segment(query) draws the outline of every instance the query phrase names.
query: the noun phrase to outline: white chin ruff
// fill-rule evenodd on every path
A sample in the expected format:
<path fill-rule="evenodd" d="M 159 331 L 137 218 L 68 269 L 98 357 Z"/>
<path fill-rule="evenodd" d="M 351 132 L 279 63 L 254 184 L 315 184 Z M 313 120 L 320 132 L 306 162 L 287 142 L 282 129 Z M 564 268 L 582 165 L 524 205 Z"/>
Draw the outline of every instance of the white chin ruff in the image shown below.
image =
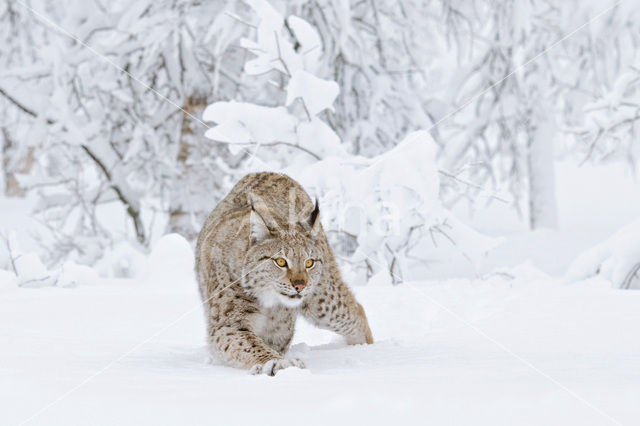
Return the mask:
<path fill-rule="evenodd" d="M 298 298 L 290 298 L 278 292 L 274 289 L 270 289 L 263 291 L 256 295 L 259 303 L 263 306 L 268 308 L 273 307 L 279 305 L 283 305 L 287 307 L 297 307 L 302 303 L 303 299 L 302 297 Z"/>
<path fill-rule="evenodd" d="M 278 294 L 278 298 L 281 304 L 288 307 L 296 307 L 300 305 L 302 303 L 303 299 L 302 297 L 298 298 L 290 298 L 281 294 Z"/>

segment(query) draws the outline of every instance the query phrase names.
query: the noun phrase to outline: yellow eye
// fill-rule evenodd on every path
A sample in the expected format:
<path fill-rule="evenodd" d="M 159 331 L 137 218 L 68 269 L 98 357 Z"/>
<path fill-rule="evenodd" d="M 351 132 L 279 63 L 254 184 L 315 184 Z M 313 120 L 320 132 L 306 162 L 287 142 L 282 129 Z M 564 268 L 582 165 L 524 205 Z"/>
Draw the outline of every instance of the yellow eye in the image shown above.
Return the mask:
<path fill-rule="evenodd" d="M 307 268 L 311 268 L 314 264 L 314 260 L 312 259 L 307 259 L 305 262 L 305 267 Z"/>
<path fill-rule="evenodd" d="M 275 263 L 280 267 L 286 267 L 287 265 L 287 263 L 285 259 L 281 257 L 275 259 Z"/>

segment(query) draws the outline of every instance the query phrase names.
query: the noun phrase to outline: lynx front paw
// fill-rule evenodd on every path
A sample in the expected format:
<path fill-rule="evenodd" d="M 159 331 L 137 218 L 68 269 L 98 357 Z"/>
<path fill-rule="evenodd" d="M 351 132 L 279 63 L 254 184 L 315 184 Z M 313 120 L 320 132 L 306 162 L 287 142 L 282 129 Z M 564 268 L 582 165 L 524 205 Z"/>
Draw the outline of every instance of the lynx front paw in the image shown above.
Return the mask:
<path fill-rule="evenodd" d="M 254 375 L 263 374 L 273 376 L 280 370 L 290 367 L 305 368 L 303 361 L 297 358 L 291 359 L 272 359 L 268 361 L 263 364 L 256 364 L 251 368 L 250 373 Z"/>

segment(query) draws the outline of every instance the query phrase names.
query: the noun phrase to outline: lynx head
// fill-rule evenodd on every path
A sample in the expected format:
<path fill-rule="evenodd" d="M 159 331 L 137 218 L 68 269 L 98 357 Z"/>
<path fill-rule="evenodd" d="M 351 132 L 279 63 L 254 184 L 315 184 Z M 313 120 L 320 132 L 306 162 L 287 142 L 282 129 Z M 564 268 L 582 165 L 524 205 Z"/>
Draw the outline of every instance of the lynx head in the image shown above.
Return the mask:
<path fill-rule="evenodd" d="M 323 254 L 318 239 L 320 229 L 317 199 L 313 211 L 285 221 L 277 217 L 264 205 L 251 204 L 250 219 L 250 240 L 243 267 L 243 285 L 248 292 L 258 298 L 261 305 L 269 307 L 280 304 L 291 307 L 299 305 L 306 295 L 310 293 L 320 278 L 323 265 Z"/>

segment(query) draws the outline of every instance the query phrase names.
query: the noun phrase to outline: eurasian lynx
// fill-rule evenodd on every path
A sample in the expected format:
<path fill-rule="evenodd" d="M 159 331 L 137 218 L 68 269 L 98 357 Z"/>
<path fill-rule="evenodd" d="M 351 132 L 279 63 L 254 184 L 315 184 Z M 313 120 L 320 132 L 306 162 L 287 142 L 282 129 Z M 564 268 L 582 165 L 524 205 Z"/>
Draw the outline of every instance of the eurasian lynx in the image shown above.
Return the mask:
<path fill-rule="evenodd" d="M 373 338 L 363 309 L 343 282 L 331 248 L 319 220 L 319 209 L 297 182 L 285 175 L 273 173 L 257 173 L 245 176 L 210 214 L 198 238 L 196 253 L 196 270 L 207 323 L 209 344 L 212 351 L 230 364 L 253 372 L 274 375 L 278 370 L 291 366 L 304 367 L 302 361 L 283 357 L 289 346 L 293 335 L 296 318 L 299 313 L 318 326 L 342 334 L 349 344 L 373 343 Z"/>

